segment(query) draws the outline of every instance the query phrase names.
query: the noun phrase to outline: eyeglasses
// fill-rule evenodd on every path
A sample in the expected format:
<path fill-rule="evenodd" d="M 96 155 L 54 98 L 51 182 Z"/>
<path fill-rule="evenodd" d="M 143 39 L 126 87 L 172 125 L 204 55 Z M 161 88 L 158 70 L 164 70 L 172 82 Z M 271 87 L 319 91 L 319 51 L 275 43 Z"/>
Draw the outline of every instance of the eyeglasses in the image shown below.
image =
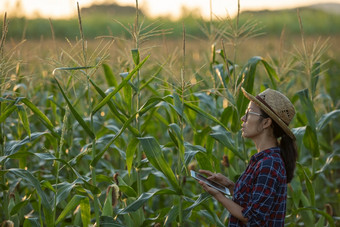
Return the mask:
<path fill-rule="evenodd" d="M 248 110 L 247 112 L 246 110 L 245 117 L 245 123 L 247 121 L 249 113 L 250 114 L 251 114 L 263 117 L 265 118 L 265 116 L 259 113 L 253 112 Z"/>

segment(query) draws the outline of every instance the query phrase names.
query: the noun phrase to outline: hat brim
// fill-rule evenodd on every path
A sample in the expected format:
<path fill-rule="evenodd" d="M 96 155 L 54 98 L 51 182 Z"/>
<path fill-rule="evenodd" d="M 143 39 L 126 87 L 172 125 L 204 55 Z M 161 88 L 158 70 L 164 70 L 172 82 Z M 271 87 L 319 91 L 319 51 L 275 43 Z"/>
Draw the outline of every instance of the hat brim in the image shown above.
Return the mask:
<path fill-rule="evenodd" d="M 296 140 L 296 138 L 292 131 L 290 129 L 276 114 L 260 101 L 255 97 L 247 92 L 242 86 L 241 88 L 243 93 L 246 98 L 253 102 L 257 105 L 277 123 L 288 136 L 294 140 Z"/>

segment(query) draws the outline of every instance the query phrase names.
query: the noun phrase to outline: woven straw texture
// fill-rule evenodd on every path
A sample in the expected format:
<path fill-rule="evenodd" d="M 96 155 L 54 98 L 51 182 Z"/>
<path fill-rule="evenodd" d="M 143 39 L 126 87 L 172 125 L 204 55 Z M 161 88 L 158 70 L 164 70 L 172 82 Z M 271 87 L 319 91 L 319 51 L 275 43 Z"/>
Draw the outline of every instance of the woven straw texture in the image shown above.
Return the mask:
<path fill-rule="evenodd" d="M 250 94 L 242 87 L 242 91 L 246 98 L 254 102 L 276 122 L 286 133 L 290 137 L 295 140 L 296 139 L 294 135 L 288 126 L 295 114 L 295 109 L 293 105 L 287 97 L 281 93 L 275 90 L 269 89 L 269 88 L 262 92 L 256 97 Z"/>

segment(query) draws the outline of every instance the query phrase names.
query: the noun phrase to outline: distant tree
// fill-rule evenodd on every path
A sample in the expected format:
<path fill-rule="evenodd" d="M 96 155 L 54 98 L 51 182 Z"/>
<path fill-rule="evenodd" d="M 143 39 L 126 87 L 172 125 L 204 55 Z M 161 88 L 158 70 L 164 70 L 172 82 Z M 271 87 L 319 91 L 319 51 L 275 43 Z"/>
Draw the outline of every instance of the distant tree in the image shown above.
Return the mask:
<path fill-rule="evenodd" d="M 88 15 L 92 15 L 101 14 L 101 15 L 105 14 L 109 16 L 109 15 L 124 16 L 124 15 L 127 16 L 135 15 L 136 14 L 136 10 L 135 7 L 129 6 L 122 6 L 115 3 L 110 3 L 112 4 L 106 3 L 102 4 L 95 4 L 89 7 L 82 8 L 82 14 L 88 16 Z M 142 12 L 139 8 L 139 13 L 143 13 Z"/>

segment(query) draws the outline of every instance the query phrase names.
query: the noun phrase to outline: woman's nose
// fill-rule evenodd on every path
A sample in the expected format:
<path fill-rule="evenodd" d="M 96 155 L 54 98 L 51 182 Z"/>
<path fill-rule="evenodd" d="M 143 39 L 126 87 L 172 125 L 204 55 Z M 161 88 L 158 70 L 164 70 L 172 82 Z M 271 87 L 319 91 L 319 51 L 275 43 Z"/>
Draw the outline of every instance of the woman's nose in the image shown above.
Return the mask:
<path fill-rule="evenodd" d="M 241 118 L 241 121 L 245 122 L 246 120 L 245 121 L 245 116 L 244 114 Z"/>

